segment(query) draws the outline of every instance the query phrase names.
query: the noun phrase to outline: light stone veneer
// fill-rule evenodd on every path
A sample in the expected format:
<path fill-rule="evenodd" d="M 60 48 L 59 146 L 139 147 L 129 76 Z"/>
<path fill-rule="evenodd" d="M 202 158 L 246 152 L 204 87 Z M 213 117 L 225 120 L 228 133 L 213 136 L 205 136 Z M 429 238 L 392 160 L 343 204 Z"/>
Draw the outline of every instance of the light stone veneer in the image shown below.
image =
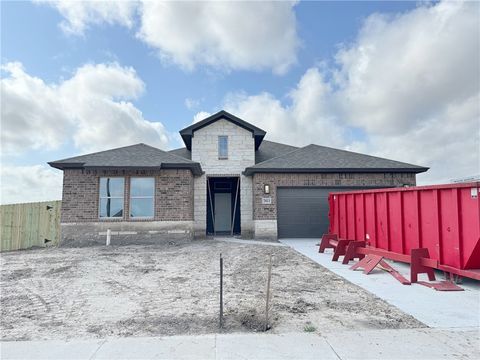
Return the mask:
<path fill-rule="evenodd" d="M 277 220 L 254 220 L 254 225 L 255 237 L 256 239 L 271 240 L 277 240 Z"/>
<path fill-rule="evenodd" d="M 192 139 L 191 156 L 192 160 L 200 163 L 205 174 L 194 179 L 194 233 L 196 238 L 206 237 L 206 219 L 207 185 L 206 180 L 208 176 L 240 176 L 240 198 L 241 220 L 241 232 L 243 238 L 252 238 L 254 229 L 253 220 L 253 187 L 252 178 L 241 175 L 245 168 L 255 164 L 255 146 L 253 134 L 249 131 L 226 120 L 221 119 L 209 125 L 194 132 Z M 218 159 L 218 138 L 221 134 L 228 136 L 228 159 Z"/>

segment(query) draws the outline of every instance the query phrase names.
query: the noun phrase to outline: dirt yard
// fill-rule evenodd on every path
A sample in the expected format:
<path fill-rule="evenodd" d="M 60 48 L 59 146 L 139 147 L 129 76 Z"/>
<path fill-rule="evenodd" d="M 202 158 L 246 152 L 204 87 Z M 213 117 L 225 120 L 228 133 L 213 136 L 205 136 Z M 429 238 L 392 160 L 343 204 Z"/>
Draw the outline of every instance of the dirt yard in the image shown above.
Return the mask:
<path fill-rule="evenodd" d="M 62 339 L 114 336 L 149 336 L 210 333 L 218 331 L 219 283 L 219 253 L 223 254 L 225 266 L 224 290 L 225 308 L 225 332 L 261 330 L 265 305 L 265 290 L 268 254 L 274 254 L 272 282 L 271 332 L 314 331 L 319 332 L 347 329 L 372 329 L 424 327 L 422 323 L 362 289 L 348 282 L 287 247 L 280 247 L 211 241 L 157 246 L 98 247 L 75 249 L 69 248 L 55 248 L 5 253 L 1 255 L 1 339 L 12 340 Z"/>

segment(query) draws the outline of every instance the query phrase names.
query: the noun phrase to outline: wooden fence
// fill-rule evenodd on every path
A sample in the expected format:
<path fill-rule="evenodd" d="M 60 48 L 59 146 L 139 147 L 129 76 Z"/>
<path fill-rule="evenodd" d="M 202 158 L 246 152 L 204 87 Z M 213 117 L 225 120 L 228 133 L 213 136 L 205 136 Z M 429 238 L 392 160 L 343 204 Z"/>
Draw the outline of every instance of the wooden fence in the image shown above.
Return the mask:
<path fill-rule="evenodd" d="M 60 234 L 60 217 L 61 201 L 49 201 L 44 202 L 4 205 L 0 205 L 0 251 L 17 250 L 30 248 L 35 246 L 42 247 L 58 245 Z"/>

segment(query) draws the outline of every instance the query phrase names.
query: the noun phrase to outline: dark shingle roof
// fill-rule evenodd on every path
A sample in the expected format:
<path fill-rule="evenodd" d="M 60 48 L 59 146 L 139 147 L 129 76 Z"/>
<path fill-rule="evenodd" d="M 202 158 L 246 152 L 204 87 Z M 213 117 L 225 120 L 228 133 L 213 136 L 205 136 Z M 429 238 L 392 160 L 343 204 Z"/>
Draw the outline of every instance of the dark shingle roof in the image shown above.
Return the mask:
<path fill-rule="evenodd" d="M 190 151 L 185 147 L 181 148 L 175 149 L 169 151 L 169 153 L 179 156 L 183 158 L 191 160 L 191 151 Z"/>
<path fill-rule="evenodd" d="M 256 164 L 270 159 L 287 153 L 297 149 L 299 148 L 294 146 L 279 143 L 270 141 L 264 140 L 255 154 L 255 162 Z"/>
<path fill-rule="evenodd" d="M 208 117 L 181 130 L 180 134 L 188 150 L 191 150 L 191 139 L 194 132 L 213 123 L 218 120 L 224 119 L 233 123 L 249 131 L 253 134 L 255 141 L 255 149 L 258 149 L 266 133 L 265 131 L 235 116 L 223 110 L 222 110 Z"/>
<path fill-rule="evenodd" d="M 392 160 L 367 155 L 338 149 L 336 149 L 312 144 L 262 162 L 246 169 L 246 175 L 250 175 L 256 172 L 336 172 L 340 171 L 345 172 L 409 172 L 418 173 L 427 171 L 428 168 Z"/>
<path fill-rule="evenodd" d="M 141 143 L 139 144 L 73 157 L 55 161 L 49 163 L 50 166 L 60 169 L 73 168 L 190 168 L 195 175 L 200 175 L 202 171 L 200 164 L 176 155 L 145 144 Z"/>

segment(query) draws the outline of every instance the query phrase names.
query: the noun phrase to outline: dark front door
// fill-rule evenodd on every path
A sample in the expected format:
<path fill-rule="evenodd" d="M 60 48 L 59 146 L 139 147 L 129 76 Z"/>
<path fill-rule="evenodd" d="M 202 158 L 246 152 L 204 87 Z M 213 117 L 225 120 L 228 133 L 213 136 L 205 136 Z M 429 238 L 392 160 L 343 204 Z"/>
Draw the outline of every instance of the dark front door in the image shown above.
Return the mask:
<path fill-rule="evenodd" d="M 215 201 L 215 207 L 214 205 L 215 213 L 215 229 L 217 233 L 226 232 L 231 232 L 231 226 L 232 220 L 231 216 L 232 212 L 232 208 L 231 193 L 214 193 Z"/>

